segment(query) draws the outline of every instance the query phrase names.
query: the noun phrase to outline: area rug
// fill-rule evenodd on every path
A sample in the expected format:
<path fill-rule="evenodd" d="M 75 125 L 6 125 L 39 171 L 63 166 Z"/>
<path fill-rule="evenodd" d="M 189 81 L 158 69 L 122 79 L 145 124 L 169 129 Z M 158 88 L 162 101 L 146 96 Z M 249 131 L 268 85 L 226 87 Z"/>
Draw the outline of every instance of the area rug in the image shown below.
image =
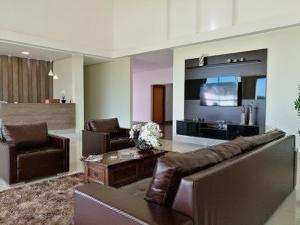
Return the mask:
<path fill-rule="evenodd" d="M 73 224 L 74 207 L 73 202 L 73 197 L 74 189 L 84 183 L 84 178 L 82 174 L 73 175 L 56 178 L 38 183 L 27 185 L 17 188 L 15 188 L 0 192 L 0 224 L 11 225 L 57 225 L 68 225 Z"/>

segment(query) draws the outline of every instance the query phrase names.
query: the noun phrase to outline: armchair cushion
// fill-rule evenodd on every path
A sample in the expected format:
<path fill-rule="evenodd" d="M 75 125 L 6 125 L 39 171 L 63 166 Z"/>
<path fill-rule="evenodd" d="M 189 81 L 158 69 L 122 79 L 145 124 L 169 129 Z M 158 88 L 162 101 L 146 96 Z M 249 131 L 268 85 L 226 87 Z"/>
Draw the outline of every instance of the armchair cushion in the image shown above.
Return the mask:
<path fill-rule="evenodd" d="M 120 128 L 117 118 L 113 118 L 111 119 L 93 120 L 89 122 L 88 121 L 88 126 L 91 131 L 100 132 L 114 133 L 118 133 Z"/>
<path fill-rule="evenodd" d="M 50 174 L 55 174 L 63 171 L 65 164 L 64 157 L 65 151 L 62 149 L 48 148 L 44 148 L 34 149 L 22 152 L 17 155 L 17 160 L 18 176 L 20 180 L 28 180 L 32 178 L 32 177 L 36 178 L 49 175 Z"/>
<path fill-rule="evenodd" d="M 13 125 L 4 125 L 2 128 L 2 134 L 3 140 L 7 143 L 16 145 L 17 149 L 26 148 L 33 148 L 43 146 L 47 144 L 48 142 L 48 133 L 47 124 L 45 123 L 37 123 L 35 124 Z"/>

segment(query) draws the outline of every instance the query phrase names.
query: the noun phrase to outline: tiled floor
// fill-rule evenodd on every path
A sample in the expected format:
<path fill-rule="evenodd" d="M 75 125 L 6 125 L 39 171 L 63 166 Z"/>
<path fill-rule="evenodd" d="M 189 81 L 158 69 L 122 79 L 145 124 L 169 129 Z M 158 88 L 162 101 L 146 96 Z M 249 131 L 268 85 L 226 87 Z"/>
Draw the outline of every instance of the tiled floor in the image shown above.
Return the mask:
<path fill-rule="evenodd" d="M 300 185 L 298 184 L 294 192 L 286 199 L 269 220 L 265 225 L 300 225 Z M 83 167 L 80 161 L 81 153 L 81 139 L 80 135 L 72 133 L 68 133 L 54 132 L 67 137 L 71 138 L 70 161 L 70 171 L 68 174 L 76 173 L 82 171 L 83 171 Z M 177 142 L 173 142 L 169 140 L 164 140 L 163 145 L 165 149 L 172 149 L 181 152 L 193 151 L 204 146 L 200 146 L 195 144 L 188 144 Z M 0 191 L 5 189 L 14 187 L 19 186 L 31 184 L 32 182 L 24 184 L 24 183 L 19 184 L 11 186 L 8 186 L 4 181 L 0 179 Z M 298 180 L 300 180 L 300 170 L 298 167 Z M 35 182 L 39 182 L 42 180 L 34 181 Z M 51 179 L 50 177 L 45 179 Z"/>

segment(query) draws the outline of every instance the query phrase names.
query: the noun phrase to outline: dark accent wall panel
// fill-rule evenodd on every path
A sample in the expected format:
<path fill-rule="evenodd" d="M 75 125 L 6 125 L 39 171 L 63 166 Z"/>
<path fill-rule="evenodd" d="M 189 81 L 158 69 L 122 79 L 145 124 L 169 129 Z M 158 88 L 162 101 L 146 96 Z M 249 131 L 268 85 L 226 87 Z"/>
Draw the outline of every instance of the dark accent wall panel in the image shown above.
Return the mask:
<path fill-rule="evenodd" d="M 8 57 L 5 56 L 0 58 L 3 60 L 1 60 L 2 64 L 1 66 L 2 74 L 3 83 L 2 87 L 3 93 L 3 99 L 1 100 L 8 102 L 9 100 L 9 92 L 8 88 L 9 89 L 8 66 Z"/>
<path fill-rule="evenodd" d="M 21 63 L 22 65 L 22 92 L 23 90 L 22 97 L 22 102 L 24 103 L 28 103 L 29 101 L 29 72 L 28 63 L 28 59 L 22 59 Z"/>
<path fill-rule="evenodd" d="M 32 59 L 28 59 L 16 57 L 0 56 L 0 100 L 11 103 L 15 102 L 22 103 L 43 103 L 45 99 L 53 99 L 53 78 L 48 76 L 48 73 L 51 67 L 50 62 L 39 60 Z"/>
<path fill-rule="evenodd" d="M 0 88 L 1 86 L 0 91 L 0 99 L 3 99 L 3 87 L 2 89 L 3 85 L 3 71 L 1 67 L 0 68 Z M 2 59 L 0 56 L 0 65 L 2 65 Z"/>
<path fill-rule="evenodd" d="M 12 58 L 10 57 L 8 57 L 8 102 L 13 102 L 13 81 L 12 66 Z"/>

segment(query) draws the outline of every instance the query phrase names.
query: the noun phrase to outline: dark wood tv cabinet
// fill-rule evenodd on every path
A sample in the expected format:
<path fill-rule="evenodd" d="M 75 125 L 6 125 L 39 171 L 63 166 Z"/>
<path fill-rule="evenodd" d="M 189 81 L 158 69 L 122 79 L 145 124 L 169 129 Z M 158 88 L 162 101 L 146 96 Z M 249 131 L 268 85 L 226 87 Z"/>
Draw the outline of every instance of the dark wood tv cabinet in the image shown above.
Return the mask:
<path fill-rule="evenodd" d="M 232 123 L 224 124 L 212 122 L 200 122 L 185 120 L 183 121 L 177 121 L 176 124 L 176 134 L 181 135 L 199 137 L 210 138 L 215 139 L 230 140 L 234 139 L 240 136 L 251 136 L 259 134 L 259 128 L 258 126 L 254 126 L 235 124 Z"/>

